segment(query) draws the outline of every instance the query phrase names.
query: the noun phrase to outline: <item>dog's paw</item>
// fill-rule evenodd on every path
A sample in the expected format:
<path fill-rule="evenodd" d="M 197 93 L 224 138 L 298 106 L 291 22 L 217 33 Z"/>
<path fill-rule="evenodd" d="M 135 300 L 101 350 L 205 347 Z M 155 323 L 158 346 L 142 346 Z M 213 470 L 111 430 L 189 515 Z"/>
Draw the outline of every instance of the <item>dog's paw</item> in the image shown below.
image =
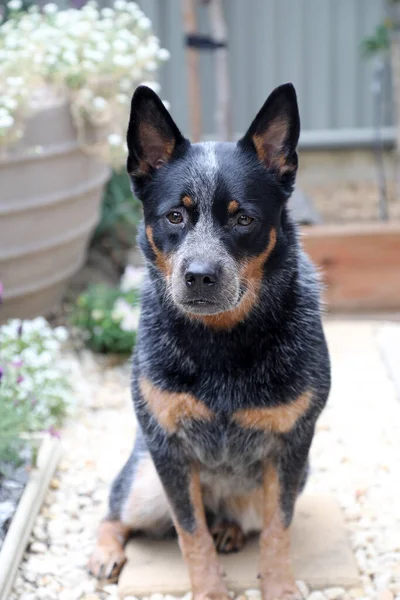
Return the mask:
<path fill-rule="evenodd" d="M 262 581 L 262 596 L 263 600 L 302 600 L 303 597 L 298 588 L 294 580 L 290 577 L 284 578 L 272 577 Z"/>
<path fill-rule="evenodd" d="M 208 591 L 210 592 L 200 593 L 195 593 L 193 597 L 193 600 L 231 600 L 231 598 L 229 594 L 224 592 L 216 592 Z"/>
<path fill-rule="evenodd" d="M 121 545 L 116 544 L 104 545 L 98 544 L 95 548 L 89 560 L 88 567 L 89 572 L 99 580 L 116 581 L 123 566 L 126 561 L 125 553 Z"/>
<path fill-rule="evenodd" d="M 237 523 L 229 521 L 222 521 L 211 527 L 211 532 L 217 552 L 222 553 L 230 553 L 237 552 L 242 549 L 245 543 L 245 536 L 241 528 Z"/>

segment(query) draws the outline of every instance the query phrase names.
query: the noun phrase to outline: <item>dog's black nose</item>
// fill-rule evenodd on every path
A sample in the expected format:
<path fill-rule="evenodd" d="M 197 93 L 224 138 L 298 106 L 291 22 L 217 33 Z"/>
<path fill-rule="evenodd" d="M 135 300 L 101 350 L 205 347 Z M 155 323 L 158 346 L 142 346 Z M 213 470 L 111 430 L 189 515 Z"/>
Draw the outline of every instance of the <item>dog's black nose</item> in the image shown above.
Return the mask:
<path fill-rule="evenodd" d="M 193 261 L 189 264 L 185 273 L 185 280 L 186 286 L 194 290 L 205 291 L 216 284 L 218 280 L 218 270 L 217 266 L 209 263 L 206 263 Z"/>

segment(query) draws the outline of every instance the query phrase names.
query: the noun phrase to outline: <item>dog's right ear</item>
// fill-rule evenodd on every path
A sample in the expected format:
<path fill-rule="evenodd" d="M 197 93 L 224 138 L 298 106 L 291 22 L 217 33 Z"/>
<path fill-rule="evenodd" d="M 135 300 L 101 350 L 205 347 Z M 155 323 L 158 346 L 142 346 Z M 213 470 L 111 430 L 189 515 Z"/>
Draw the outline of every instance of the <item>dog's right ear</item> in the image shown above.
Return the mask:
<path fill-rule="evenodd" d="M 190 143 L 182 135 L 162 102 L 155 92 L 146 86 L 139 86 L 134 93 L 131 104 L 131 111 L 127 137 L 128 154 L 127 165 L 128 172 L 131 176 L 139 178 L 144 177 L 150 177 L 154 170 L 160 168 L 171 159 L 178 148 L 183 148 Z"/>

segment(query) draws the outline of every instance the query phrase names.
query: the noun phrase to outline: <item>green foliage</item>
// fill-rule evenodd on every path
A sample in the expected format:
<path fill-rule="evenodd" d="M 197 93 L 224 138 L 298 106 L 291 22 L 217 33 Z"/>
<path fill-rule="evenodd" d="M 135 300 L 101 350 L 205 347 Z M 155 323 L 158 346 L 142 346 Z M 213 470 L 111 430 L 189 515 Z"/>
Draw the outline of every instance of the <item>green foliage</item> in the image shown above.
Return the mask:
<path fill-rule="evenodd" d="M 13 463 L 17 464 L 19 461 L 19 454 L 23 445 L 23 441 L 20 436 L 25 431 L 29 428 L 29 416 L 26 412 L 26 410 L 17 412 L 10 403 L 0 402 L 0 462 Z"/>
<path fill-rule="evenodd" d="M 136 230 L 141 217 L 141 207 L 139 202 L 133 195 L 130 186 L 130 181 L 128 175 L 123 171 L 118 172 L 114 171 L 110 180 L 107 184 L 103 200 L 101 218 L 100 222 L 96 229 L 92 242 L 96 243 L 105 236 L 110 238 L 114 246 L 127 247 L 131 247 L 135 244 Z"/>
<path fill-rule="evenodd" d="M 66 375 L 59 366 L 59 352 L 61 344 L 68 337 L 65 328 L 51 329 L 46 320 L 40 317 L 31 321 L 12 320 L 0 327 L 0 461 L 15 459 L 22 444 L 21 433 L 27 434 L 45 430 L 52 430 L 60 426 L 67 412 L 68 405 L 71 401 L 71 389 Z"/>
<path fill-rule="evenodd" d="M 131 354 L 135 341 L 139 318 L 139 294 L 137 290 L 131 289 L 127 291 L 101 284 L 89 286 L 88 291 L 79 297 L 71 317 L 72 324 L 80 329 L 87 345 L 94 351 L 104 353 Z"/>
<path fill-rule="evenodd" d="M 389 51 L 389 27 L 388 23 L 381 23 L 376 29 L 373 35 L 364 39 L 362 43 L 362 49 L 365 56 L 370 56 L 374 55 L 378 53 L 383 53 Z"/>

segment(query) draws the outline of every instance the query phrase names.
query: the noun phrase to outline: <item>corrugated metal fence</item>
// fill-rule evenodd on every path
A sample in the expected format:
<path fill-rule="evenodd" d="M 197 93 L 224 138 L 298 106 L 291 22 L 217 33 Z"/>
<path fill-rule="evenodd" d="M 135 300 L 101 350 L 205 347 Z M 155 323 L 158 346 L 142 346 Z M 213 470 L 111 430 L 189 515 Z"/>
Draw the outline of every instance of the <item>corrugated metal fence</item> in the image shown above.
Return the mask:
<path fill-rule="evenodd" d="M 363 57 L 360 49 L 362 38 L 371 34 L 384 15 L 384 0 L 225 0 L 224 5 L 228 28 L 228 34 L 234 132 L 243 132 L 273 87 L 285 81 L 293 81 L 298 93 L 303 127 L 306 131 L 371 128 L 373 124 L 373 110 L 371 89 L 372 63 Z M 164 99 L 170 100 L 172 113 L 184 131 L 188 131 L 187 82 L 180 0 L 141 0 L 139 4 L 153 23 L 154 28 L 163 45 L 171 51 L 171 60 L 162 68 L 161 77 Z M 201 79 L 204 135 L 212 135 L 214 131 L 214 108 L 215 90 L 212 52 L 204 51 L 201 58 Z M 209 32 L 207 9 L 200 7 L 198 11 L 199 29 L 204 33 Z M 390 94 L 386 92 L 385 125 L 391 125 Z"/>

